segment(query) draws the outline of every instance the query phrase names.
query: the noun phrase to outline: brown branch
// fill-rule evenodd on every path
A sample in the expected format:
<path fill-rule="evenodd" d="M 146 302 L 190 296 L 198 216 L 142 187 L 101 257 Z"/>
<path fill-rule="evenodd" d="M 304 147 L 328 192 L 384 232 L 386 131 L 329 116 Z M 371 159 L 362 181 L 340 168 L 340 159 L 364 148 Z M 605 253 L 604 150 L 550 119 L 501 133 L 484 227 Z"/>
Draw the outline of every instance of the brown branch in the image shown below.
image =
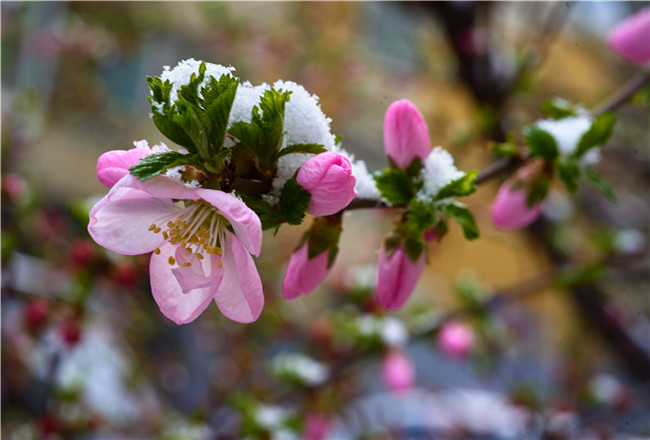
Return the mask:
<path fill-rule="evenodd" d="M 650 72 L 646 71 L 641 71 L 622 86 L 613 94 L 595 108 L 591 113 L 596 116 L 606 112 L 611 111 L 616 109 L 628 101 L 629 98 L 638 90 L 650 81 Z"/>

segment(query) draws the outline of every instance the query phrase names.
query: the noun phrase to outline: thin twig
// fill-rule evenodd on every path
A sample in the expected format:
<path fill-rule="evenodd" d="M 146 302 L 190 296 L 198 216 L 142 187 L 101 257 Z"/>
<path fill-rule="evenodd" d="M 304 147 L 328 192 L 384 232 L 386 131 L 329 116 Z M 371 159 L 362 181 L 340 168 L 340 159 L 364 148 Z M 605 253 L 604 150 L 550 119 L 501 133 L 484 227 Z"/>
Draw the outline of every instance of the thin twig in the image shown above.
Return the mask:
<path fill-rule="evenodd" d="M 650 81 L 650 72 L 646 71 L 641 71 L 621 87 L 613 94 L 595 108 L 592 112 L 593 115 L 597 116 L 603 113 L 614 110 L 622 105 L 638 90 Z"/>

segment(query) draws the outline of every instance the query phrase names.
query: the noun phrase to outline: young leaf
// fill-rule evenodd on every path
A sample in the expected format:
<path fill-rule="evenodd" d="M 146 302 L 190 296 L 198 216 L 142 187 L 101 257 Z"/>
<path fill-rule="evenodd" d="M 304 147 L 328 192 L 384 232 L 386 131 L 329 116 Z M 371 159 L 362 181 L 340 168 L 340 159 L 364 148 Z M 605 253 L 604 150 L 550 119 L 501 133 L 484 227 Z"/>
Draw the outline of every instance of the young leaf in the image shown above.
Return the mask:
<path fill-rule="evenodd" d="M 578 164 L 575 160 L 569 159 L 568 160 L 560 161 L 555 164 L 555 171 L 558 177 L 563 183 L 569 192 L 573 193 L 577 191 L 578 187 L 578 183 L 580 176 L 581 172 Z"/>
<path fill-rule="evenodd" d="M 408 236 L 404 241 L 404 249 L 409 259 L 414 263 L 418 261 L 424 250 L 424 243 L 421 237 L 417 237 Z"/>
<path fill-rule="evenodd" d="M 311 194 L 306 190 L 294 179 L 289 179 L 285 184 L 281 192 L 280 199 L 280 208 L 285 217 L 286 221 L 291 225 L 297 225 L 301 223 L 303 219 L 311 197 Z"/>
<path fill-rule="evenodd" d="M 537 156 L 547 160 L 553 160 L 559 153 L 558 147 L 555 139 L 551 134 L 535 125 L 529 125 L 524 128 L 523 132 L 530 150 L 532 156 Z"/>
<path fill-rule="evenodd" d="M 614 113 L 604 113 L 604 114 L 597 116 L 593 121 L 589 130 L 583 134 L 573 155 L 574 157 L 579 158 L 583 156 L 587 151 L 593 148 L 604 144 L 608 140 L 612 133 L 616 120 Z"/>
<path fill-rule="evenodd" d="M 417 199 L 412 199 L 409 204 L 404 225 L 405 229 L 411 233 L 420 234 L 429 229 L 435 224 L 437 217 L 433 205 Z"/>
<path fill-rule="evenodd" d="M 572 103 L 567 100 L 558 97 L 554 97 L 545 101 L 541 105 L 541 110 L 550 117 L 554 119 L 561 119 L 567 117 L 576 116 L 576 112 L 575 107 Z"/>
<path fill-rule="evenodd" d="M 462 177 L 451 182 L 439 190 L 434 199 L 436 201 L 451 197 L 460 197 L 467 196 L 475 192 L 477 188 L 474 182 L 478 176 L 479 172 L 478 170 L 473 170 L 468 172 Z"/>
<path fill-rule="evenodd" d="M 294 144 L 286 147 L 279 151 L 277 156 L 278 158 L 288 154 L 300 153 L 315 154 L 319 154 L 327 151 L 323 145 L 317 144 Z"/>
<path fill-rule="evenodd" d="M 586 168 L 583 170 L 585 178 L 599 190 L 600 190 L 607 199 L 615 204 L 617 201 L 617 197 L 609 183 L 599 174 L 592 168 Z"/>
<path fill-rule="evenodd" d="M 256 212 L 262 223 L 262 229 L 265 230 L 279 227 L 284 221 L 284 216 L 282 212 L 263 200 L 259 194 L 255 194 L 239 193 L 246 205 Z"/>
<path fill-rule="evenodd" d="M 130 173 L 140 180 L 144 181 L 164 173 L 167 169 L 182 165 L 190 165 L 194 162 L 195 158 L 193 155 L 186 155 L 173 151 L 168 152 L 156 153 L 143 157 L 139 163 L 129 168 Z"/>
<path fill-rule="evenodd" d="M 479 237 L 479 231 L 473 215 L 466 206 L 456 202 L 450 204 L 445 206 L 444 209 L 445 213 L 451 218 L 455 220 L 462 228 L 465 236 L 469 241 Z"/>
<path fill-rule="evenodd" d="M 508 157 L 512 157 L 517 155 L 518 151 L 516 143 L 514 136 L 510 132 L 506 136 L 506 141 L 502 143 L 493 143 L 491 146 L 491 152 L 499 156 Z"/>
<path fill-rule="evenodd" d="M 230 113 L 239 83 L 238 79 L 230 75 L 223 74 L 218 81 L 211 76 L 206 86 L 201 89 L 202 98 L 201 104 L 210 123 L 208 127 L 208 139 L 210 146 L 210 151 L 213 156 L 221 149 L 224 143 Z"/>
<path fill-rule="evenodd" d="M 386 169 L 375 172 L 373 176 L 376 182 L 378 190 L 383 198 L 393 205 L 402 205 L 408 203 L 415 195 L 408 178 L 403 170 L 391 168 L 386 168 Z"/>

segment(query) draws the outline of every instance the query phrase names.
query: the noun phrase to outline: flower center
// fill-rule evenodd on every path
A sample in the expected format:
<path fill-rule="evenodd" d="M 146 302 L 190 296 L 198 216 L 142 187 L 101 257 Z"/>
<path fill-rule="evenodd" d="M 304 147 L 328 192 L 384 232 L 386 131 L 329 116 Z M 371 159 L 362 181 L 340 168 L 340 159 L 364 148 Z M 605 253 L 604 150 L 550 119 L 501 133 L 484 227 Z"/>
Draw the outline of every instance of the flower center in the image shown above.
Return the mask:
<path fill-rule="evenodd" d="M 209 204 L 202 201 L 197 201 L 192 203 L 181 212 L 160 218 L 148 228 L 150 232 L 161 234 L 165 241 L 171 244 L 180 246 L 188 252 L 188 259 L 181 265 L 188 268 L 196 258 L 203 260 L 206 254 L 221 256 L 222 252 L 220 246 L 224 238 L 224 232 L 227 221 L 218 213 L 218 209 Z M 171 266 L 177 262 L 174 257 L 170 256 L 168 261 Z M 160 255 L 160 248 L 156 248 L 154 252 Z M 220 260 L 217 265 L 220 269 L 222 265 Z"/>

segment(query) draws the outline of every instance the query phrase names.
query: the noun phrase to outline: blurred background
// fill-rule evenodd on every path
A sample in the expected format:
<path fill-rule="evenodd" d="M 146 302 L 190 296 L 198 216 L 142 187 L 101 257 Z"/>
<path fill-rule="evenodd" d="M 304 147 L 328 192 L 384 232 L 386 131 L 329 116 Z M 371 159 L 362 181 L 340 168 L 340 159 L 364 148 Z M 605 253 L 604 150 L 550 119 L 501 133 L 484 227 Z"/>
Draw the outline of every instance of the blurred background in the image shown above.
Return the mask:
<path fill-rule="evenodd" d="M 650 355 L 648 242 L 650 165 L 649 88 L 642 89 L 616 111 L 618 122 L 597 169 L 610 181 L 619 199 L 615 205 L 584 183 L 576 196 L 554 186 L 541 220 L 527 230 L 503 233 L 492 227 L 488 211 L 503 175 L 483 185 L 467 201 L 481 229 L 481 238 L 468 243 L 457 226 L 429 252 L 429 264 L 410 301 L 398 313 L 380 311 L 373 298 L 378 249 L 393 220 L 391 211 L 360 210 L 345 214 L 341 248 L 332 273 L 314 293 L 291 302 L 282 300 L 281 285 L 287 260 L 310 220 L 295 228 L 283 226 L 277 236 L 267 232 L 257 265 L 265 286 L 266 307 L 257 323 L 242 325 L 225 319 L 213 305 L 192 324 L 177 326 L 160 314 L 148 287 L 148 256 L 125 257 L 98 247 L 87 235 L 88 210 L 107 190 L 96 180 L 96 158 L 106 150 L 131 148 L 133 141 L 167 142 L 149 118 L 147 78 L 187 57 L 236 67 L 239 78 L 255 83 L 294 80 L 317 96 L 344 148 L 367 162 L 370 171 L 384 167 L 382 117 L 391 101 L 407 98 L 419 107 L 428 124 L 432 142 L 451 151 L 460 170 L 481 169 L 496 159 L 489 145 L 543 116 L 539 104 L 556 95 L 593 109 L 635 75 L 637 68 L 618 57 L 604 42 L 609 29 L 648 2 L 450 3 L 330 2 L 2 2 L 2 437 L 9 439 L 53 438 L 178 439 L 231 438 L 434 439 L 650 439 Z M 448 321 L 461 327 L 466 338 L 462 348 L 445 345 L 441 330 Z M 397 371 L 413 373 L 413 379 L 397 385 L 389 376 L 391 353 L 400 355 Z"/>

